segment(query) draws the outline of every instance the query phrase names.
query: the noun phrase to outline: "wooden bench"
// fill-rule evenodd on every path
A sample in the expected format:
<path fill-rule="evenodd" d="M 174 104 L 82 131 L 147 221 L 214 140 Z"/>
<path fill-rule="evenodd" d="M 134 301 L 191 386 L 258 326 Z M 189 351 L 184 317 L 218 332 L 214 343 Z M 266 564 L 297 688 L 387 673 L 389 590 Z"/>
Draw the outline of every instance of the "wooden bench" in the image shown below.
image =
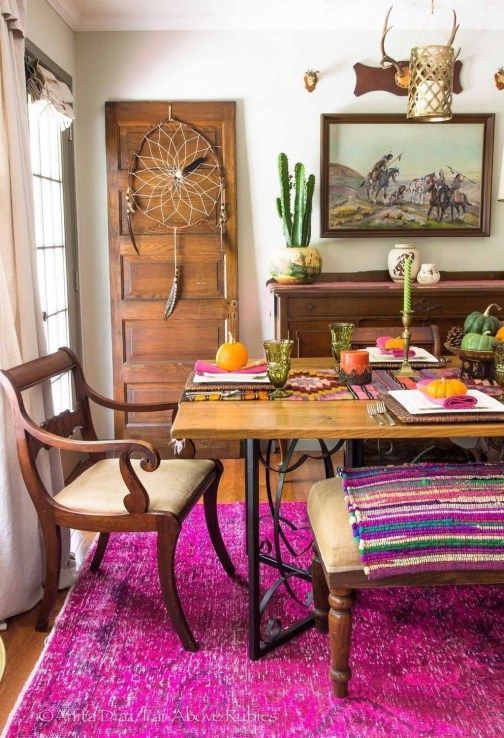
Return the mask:
<path fill-rule="evenodd" d="M 317 483 L 311 488 L 308 500 L 308 514 L 315 539 L 314 556 L 312 567 L 314 608 L 317 628 L 323 632 L 329 631 L 331 663 L 330 670 L 333 693 L 339 697 L 346 697 L 351 673 L 349 665 L 351 642 L 353 589 L 414 586 L 459 585 L 472 585 L 504 583 L 504 569 L 492 570 L 457 570 L 454 563 L 454 571 L 436 571 L 390 577 L 385 579 L 370 580 L 365 573 L 358 547 L 355 541 L 349 519 L 349 514 L 340 478 L 332 478 Z M 496 510 L 503 512 L 504 496 L 502 504 L 495 502 Z"/>

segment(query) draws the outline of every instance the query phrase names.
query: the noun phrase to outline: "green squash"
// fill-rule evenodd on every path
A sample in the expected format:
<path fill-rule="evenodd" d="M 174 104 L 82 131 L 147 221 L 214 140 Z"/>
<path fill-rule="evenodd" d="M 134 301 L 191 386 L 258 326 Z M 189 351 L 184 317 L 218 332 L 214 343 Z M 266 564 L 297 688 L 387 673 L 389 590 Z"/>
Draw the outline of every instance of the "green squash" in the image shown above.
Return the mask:
<path fill-rule="evenodd" d="M 496 339 L 487 332 L 481 334 L 474 332 L 470 332 L 463 337 L 460 349 L 474 351 L 492 351 L 494 346 L 496 343 Z"/>
<path fill-rule="evenodd" d="M 500 326 L 500 322 L 498 318 L 489 314 L 492 307 L 496 307 L 499 311 L 502 308 L 494 303 L 489 305 L 483 313 L 476 311 L 468 315 L 464 324 L 464 334 L 473 333 L 482 334 L 488 331 L 491 335 L 495 335 Z"/>

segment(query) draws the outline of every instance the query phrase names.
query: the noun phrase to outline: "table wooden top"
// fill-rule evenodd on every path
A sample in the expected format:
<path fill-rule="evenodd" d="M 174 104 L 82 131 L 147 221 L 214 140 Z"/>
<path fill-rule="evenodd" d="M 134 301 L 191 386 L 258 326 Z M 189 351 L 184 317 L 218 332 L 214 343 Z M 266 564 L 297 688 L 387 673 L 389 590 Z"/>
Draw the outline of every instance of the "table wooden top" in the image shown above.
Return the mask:
<path fill-rule="evenodd" d="M 423 424 L 404 424 L 396 419 L 397 426 L 378 426 L 366 412 L 367 401 L 355 400 L 296 402 L 286 400 L 268 401 L 247 401 L 182 402 L 172 428 L 172 438 L 217 439 L 223 440 L 312 438 L 338 439 L 392 438 L 486 437 L 504 436 L 504 424 L 494 422 Z M 292 366 L 297 370 L 304 368 L 326 368 L 334 365 L 331 358 L 293 359 Z"/>

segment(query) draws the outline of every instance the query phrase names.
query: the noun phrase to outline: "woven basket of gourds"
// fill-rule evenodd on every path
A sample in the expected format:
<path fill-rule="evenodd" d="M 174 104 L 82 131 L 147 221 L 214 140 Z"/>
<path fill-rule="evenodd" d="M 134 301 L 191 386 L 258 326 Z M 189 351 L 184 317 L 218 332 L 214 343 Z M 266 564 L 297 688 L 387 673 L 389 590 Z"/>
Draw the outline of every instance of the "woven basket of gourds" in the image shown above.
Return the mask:
<path fill-rule="evenodd" d="M 491 304 L 483 312 L 475 311 L 469 314 L 464 322 L 463 333 L 460 344 L 456 346 L 448 341 L 444 344 L 448 351 L 460 358 L 461 362 L 461 376 L 465 379 L 493 379 L 493 353 L 495 345 L 499 342 L 504 341 L 504 326 L 496 316 L 491 314 L 492 309 L 502 310 L 499 305 Z"/>
<path fill-rule="evenodd" d="M 444 343 L 445 347 L 448 351 L 457 356 L 464 359 L 474 361 L 487 361 L 491 362 L 493 359 L 493 351 L 467 350 L 460 347 L 456 347 L 448 343 Z"/>

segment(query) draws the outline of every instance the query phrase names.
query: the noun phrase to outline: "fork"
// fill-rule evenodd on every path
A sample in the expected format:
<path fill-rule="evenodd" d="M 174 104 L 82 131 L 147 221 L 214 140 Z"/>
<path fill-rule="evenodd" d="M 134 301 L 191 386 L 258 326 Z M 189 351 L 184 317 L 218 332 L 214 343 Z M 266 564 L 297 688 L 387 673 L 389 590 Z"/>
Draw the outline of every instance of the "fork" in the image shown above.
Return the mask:
<path fill-rule="evenodd" d="M 376 406 L 372 404 L 368 404 L 367 407 L 367 411 L 369 416 L 374 419 L 377 424 L 383 427 L 384 423 L 384 422 L 378 413 L 378 411 L 377 406 Z"/>
<path fill-rule="evenodd" d="M 387 418 L 389 425 L 394 426 L 396 425 L 396 423 L 387 411 L 385 405 L 383 401 L 379 401 L 378 403 L 377 401 L 376 409 L 378 414 L 383 415 Z"/>

